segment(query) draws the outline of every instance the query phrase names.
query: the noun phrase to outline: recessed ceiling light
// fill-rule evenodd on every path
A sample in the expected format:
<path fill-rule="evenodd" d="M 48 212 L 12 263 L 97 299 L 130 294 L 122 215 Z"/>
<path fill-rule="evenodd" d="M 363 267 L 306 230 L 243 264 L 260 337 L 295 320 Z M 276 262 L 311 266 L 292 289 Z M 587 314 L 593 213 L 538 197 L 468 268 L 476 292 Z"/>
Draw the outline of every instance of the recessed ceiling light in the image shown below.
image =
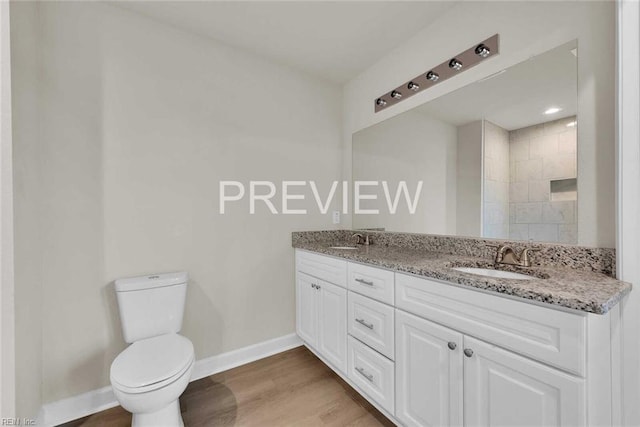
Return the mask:
<path fill-rule="evenodd" d="M 570 122 L 565 126 L 570 127 L 575 127 L 577 125 L 577 121 L 571 121 L 573 122 Z"/>
<path fill-rule="evenodd" d="M 557 113 L 562 110 L 561 108 L 557 107 L 550 107 L 543 113 L 546 115 L 551 115 Z"/>

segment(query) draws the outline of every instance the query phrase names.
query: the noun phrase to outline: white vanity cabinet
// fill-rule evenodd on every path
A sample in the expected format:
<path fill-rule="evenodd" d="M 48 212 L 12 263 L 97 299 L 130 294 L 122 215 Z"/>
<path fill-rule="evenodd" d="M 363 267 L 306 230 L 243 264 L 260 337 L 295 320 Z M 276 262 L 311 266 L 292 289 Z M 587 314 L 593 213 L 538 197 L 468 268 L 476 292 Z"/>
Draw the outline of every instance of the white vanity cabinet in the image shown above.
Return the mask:
<path fill-rule="evenodd" d="M 517 355 L 479 340 L 465 336 L 463 353 L 464 389 L 464 425 L 471 426 L 581 426 L 586 425 L 585 380 Z"/>
<path fill-rule="evenodd" d="M 395 417 L 407 426 L 453 426 L 462 425 L 463 415 L 463 352 L 463 335 L 452 330 L 396 309 L 396 393 L 397 401 Z"/>
<path fill-rule="evenodd" d="M 347 372 L 347 292 L 345 288 L 328 282 L 320 278 L 309 275 L 304 271 L 309 271 L 326 278 L 332 278 L 339 266 L 331 261 L 338 261 L 329 258 L 330 262 L 320 265 L 331 266 L 330 274 L 324 275 L 322 269 L 315 265 L 315 269 L 305 270 L 304 266 L 308 260 L 304 255 L 316 255 L 306 253 L 302 256 L 306 262 L 296 273 L 296 327 L 297 333 L 306 343 L 312 347 L 327 361 L 342 372 Z M 341 261 L 344 265 L 344 270 L 346 275 L 346 263 Z"/>
<path fill-rule="evenodd" d="M 396 372 L 397 403 L 395 417 L 407 426 L 555 426 L 572 426 L 585 425 L 585 380 L 523 357 L 429 321 L 397 310 L 397 349 Z"/>
<path fill-rule="evenodd" d="M 599 426 L 612 424 L 612 371 L 611 354 L 612 328 L 609 315 L 599 315 L 556 308 L 408 274 L 400 273 L 297 250 L 297 331 L 309 347 L 396 424 L 410 426 Z"/>

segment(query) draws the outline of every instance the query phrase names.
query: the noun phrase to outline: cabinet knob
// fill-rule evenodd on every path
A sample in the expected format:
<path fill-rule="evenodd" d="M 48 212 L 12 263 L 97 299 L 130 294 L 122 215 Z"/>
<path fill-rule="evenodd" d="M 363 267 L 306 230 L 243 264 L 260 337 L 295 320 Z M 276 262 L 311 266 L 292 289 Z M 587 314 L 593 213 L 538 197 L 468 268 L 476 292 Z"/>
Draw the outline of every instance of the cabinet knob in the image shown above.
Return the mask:
<path fill-rule="evenodd" d="M 457 344 L 454 342 L 450 342 L 452 341 L 448 342 L 448 348 L 451 350 L 455 350 L 457 348 Z"/>
<path fill-rule="evenodd" d="M 467 357 L 472 357 L 473 353 L 474 353 L 472 349 L 466 348 L 468 349 L 464 349 L 464 355 Z"/>

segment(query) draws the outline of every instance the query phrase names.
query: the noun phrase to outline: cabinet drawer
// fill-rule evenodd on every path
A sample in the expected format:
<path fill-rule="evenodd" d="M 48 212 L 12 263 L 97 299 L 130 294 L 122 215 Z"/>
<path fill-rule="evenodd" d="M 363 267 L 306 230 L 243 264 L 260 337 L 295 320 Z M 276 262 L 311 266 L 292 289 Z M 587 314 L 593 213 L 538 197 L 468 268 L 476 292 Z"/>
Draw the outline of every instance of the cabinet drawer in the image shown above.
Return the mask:
<path fill-rule="evenodd" d="M 393 360 L 395 351 L 394 348 L 394 309 L 392 307 L 350 291 L 348 293 L 348 330 L 350 334 L 379 352 Z"/>
<path fill-rule="evenodd" d="M 296 270 L 336 285 L 346 288 L 347 266 L 347 262 L 326 256 L 311 253 L 299 250 L 296 250 Z"/>
<path fill-rule="evenodd" d="M 396 307 L 508 349 L 518 353 L 580 375 L 585 376 L 586 338 L 586 323 L 585 316 L 542 307 L 501 297 L 404 274 L 396 273 Z"/>
<path fill-rule="evenodd" d="M 394 273 L 390 271 L 354 263 L 348 263 L 348 289 L 390 305 L 394 304 Z"/>
<path fill-rule="evenodd" d="M 349 335 L 348 340 L 348 377 L 354 383 L 366 394 L 391 414 L 393 414 L 395 405 L 394 398 L 394 363 Z"/>

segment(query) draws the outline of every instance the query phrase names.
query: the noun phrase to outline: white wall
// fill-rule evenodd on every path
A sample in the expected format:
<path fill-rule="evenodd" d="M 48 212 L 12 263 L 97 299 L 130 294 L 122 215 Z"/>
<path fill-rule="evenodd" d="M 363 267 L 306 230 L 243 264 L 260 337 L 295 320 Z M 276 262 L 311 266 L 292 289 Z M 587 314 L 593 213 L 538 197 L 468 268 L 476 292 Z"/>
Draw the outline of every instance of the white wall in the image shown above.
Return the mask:
<path fill-rule="evenodd" d="M 509 162 L 509 132 L 502 128 L 486 120 L 483 120 L 483 139 L 484 143 L 483 170 L 483 237 L 507 239 L 509 235 L 509 177 L 510 173 Z"/>
<path fill-rule="evenodd" d="M 16 359 L 15 350 L 15 305 L 13 232 L 13 193 L 12 148 L 11 99 L 10 23 L 9 2 L 1 2 L 0 7 L 0 415 L 4 417 L 15 417 L 15 385 L 16 381 L 15 366 Z"/>
<path fill-rule="evenodd" d="M 364 194 L 377 194 L 378 199 L 374 201 L 365 200 L 361 204 L 361 209 L 378 209 L 380 214 L 354 214 L 353 223 L 354 228 L 384 228 L 388 231 L 443 234 L 455 234 L 456 222 L 456 148 L 457 140 L 456 127 L 415 110 L 392 118 L 355 134 L 353 141 L 353 181 L 387 181 L 393 201 L 400 181 L 406 181 L 411 197 L 416 194 L 418 181 L 423 181 L 423 187 L 415 214 L 410 213 L 403 196 L 395 214 L 391 214 L 382 187 L 365 187 Z"/>
<path fill-rule="evenodd" d="M 11 63 L 13 71 L 11 82 L 14 95 L 12 101 L 14 150 L 13 155 L 14 198 L 15 270 L 15 297 L 16 315 L 15 319 L 16 343 L 16 413 L 26 416 L 34 416 L 41 406 L 42 370 L 42 256 L 44 243 L 41 238 L 40 223 L 42 192 L 43 187 L 38 126 L 38 35 L 35 2 L 13 2 L 10 9 L 11 17 Z"/>
<path fill-rule="evenodd" d="M 640 283 L 640 223 L 638 219 L 640 214 L 640 123 L 637 119 L 640 115 L 640 2 L 623 0 L 617 2 L 618 34 L 616 79 L 618 83 L 617 101 L 618 159 L 617 214 L 618 232 L 617 261 L 618 277 L 633 284 L 634 289 L 612 313 L 613 324 L 612 333 L 618 346 L 613 348 L 614 366 L 621 379 L 620 383 L 614 383 L 614 425 L 636 426 L 640 425 L 640 406 L 638 400 L 640 393 L 640 336 L 640 293 L 637 288 Z M 618 309 L 621 316 L 616 316 Z"/>
<path fill-rule="evenodd" d="M 462 125 L 457 127 L 457 168 L 456 191 L 456 234 L 463 236 L 481 236 L 482 230 L 482 214 L 483 144 L 483 121 L 480 120 Z"/>
<path fill-rule="evenodd" d="M 578 131 L 579 147 L 578 181 L 580 185 L 579 218 L 579 244 L 613 247 L 615 243 L 614 201 L 615 189 L 614 169 L 615 137 L 614 119 L 615 63 L 615 4 L 611 2 L 589 2 L 559 1 L 555 2 L 461 2 L 433 24 L 385 56 L 359 76 L 348 83 L 344 89 L 344 147 L 343 176 L 348 179 L 351 175 L 351 139 L 353 133 L 500 70 L 574 39 L 578 39 L 578 115 L 581 125 Z M 373 102 L 376 97 L 491 35 L 499 33 L 501 38 L 500 55 L 382 112 L 374 113 Z"/>
<path fill-rule="evenodd" d="M 193 340 L 198 359 L 294 332 L 293 250 L 290 245 L 291 230 L 332 228 L 330 214 L 321 215 L 314 209 L 308 216 L 271 216 L 259 205 L 257 215 L 248 214 L 248 202 L 228 207 L 226 216 L 218 213 L 218 180 L 311 180 L 326 182 L 339 179 L 341 148 L 341 94 L 339 88 L 248 54 L 105 4 L 70 2 L 40 2 L 38 6 L 41 117 L 38 144 L 42 161 L 42 210 L 39 218 L 44 251 L 42 266 L 42 401 L 49 402 L 107 385 L 111 360 L 124 348 L 112 283 L 117 277 L 186 269 L 191 275 L 183 333 Z"/>

